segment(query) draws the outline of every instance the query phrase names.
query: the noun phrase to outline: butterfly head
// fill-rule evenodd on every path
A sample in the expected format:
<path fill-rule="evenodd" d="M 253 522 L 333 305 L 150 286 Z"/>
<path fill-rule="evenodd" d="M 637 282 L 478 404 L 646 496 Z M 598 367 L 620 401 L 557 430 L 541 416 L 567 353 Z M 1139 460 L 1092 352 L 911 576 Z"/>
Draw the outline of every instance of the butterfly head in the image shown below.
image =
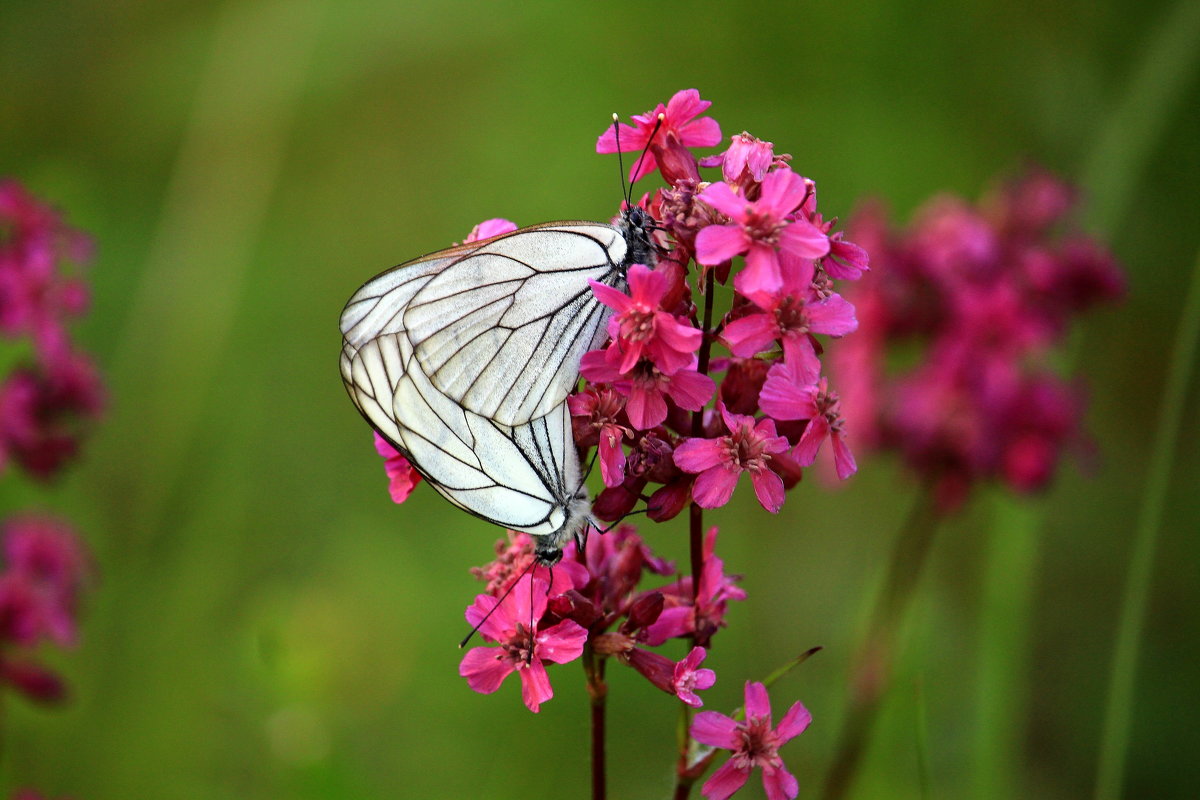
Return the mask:
<path fill-rule="evenodd" d="M 657 254 L 651 236 L 657 225 L 648 212 L 640 206 L 632 205 L 624 209 L 617 225 L 627 244 L 627 250 L 621 266 L 626 268 L 635 263 L 653 267 L 657 261 Z"/>

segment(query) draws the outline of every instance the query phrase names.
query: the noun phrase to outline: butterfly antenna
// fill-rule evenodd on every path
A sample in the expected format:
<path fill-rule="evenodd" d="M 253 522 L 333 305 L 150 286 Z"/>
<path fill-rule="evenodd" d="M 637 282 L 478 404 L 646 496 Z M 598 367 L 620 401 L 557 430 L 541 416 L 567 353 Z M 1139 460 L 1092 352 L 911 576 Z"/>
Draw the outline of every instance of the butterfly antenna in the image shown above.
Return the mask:
<path fill-rule="evenodd" d="M 529 645 L 525 655 L 526 666 L 528 667 L 531 663 L 535 642 L 535 631 L 533 615 L 534 601 L 534 591 L 533 580 L 530 581 L 529 600 L 530 618 L 528 627 L 529 635 Z"/>
<path fill-rule="evenodd" d="M 592 517 L 593 526 L 601 535 L 605 534 L 621 524 L 626 519 L 631 516 L 648 512 L 648 508 L 641 509 L 627 512 L 606 527 L 602 528 L 597 524 L 598 520 Z"/>
<path fill-rule="evenodd" d="M 657 118 L 655 125 L 651 132 L 635 166 L 633 175 L 637 175 L 648 153 L 657 134 L 661 128 L 665 120 L 665 113 L 660 113 Z M 632 183 L 629 188 L 629 192 L 627 196 L 627 205 L 632 206 Z"/>
<path fill-rule="evenodd" d="M 612 115 L 614 136 L 617 156 L 618 156 L 619 173 L 622 189 L 622 194 L 628 207 L 631 194 L 631 188 L 627 185 L 623 164 L 619 139 L 619 116 L 615 111 Z"/>
<path fill-rule="evenodd" d="M 535 557 L 521 573 L 516 580 L 506 588 L 495 604 L 475 626 L 471 630 L 465 638 L 459 643 L 459 647 L 463 648 L 481 627 L 499 607 L 520 581 L 523 578 L 528 574 L 537 562 Z M 530 583 L 532 593 L 532 579 Z"/>

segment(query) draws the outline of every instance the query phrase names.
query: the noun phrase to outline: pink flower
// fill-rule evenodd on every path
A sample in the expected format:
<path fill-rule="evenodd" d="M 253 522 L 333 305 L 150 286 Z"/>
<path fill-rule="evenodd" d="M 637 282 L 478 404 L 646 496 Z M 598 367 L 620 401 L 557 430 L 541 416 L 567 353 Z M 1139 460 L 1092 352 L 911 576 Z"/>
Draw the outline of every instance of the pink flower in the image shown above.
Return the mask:
<path fill-rule="evenodd" d="M 659 157 L 665 152 L 680 147 L 709 147 L 720 143 L 721 135 L 718 123 L 710 117 L 696 118 L 710 106 L 712 102 L 702 100 L 696 89 L 678 91 L 665 106 L 661 103 L 651 111 L 631 117 L 637 127 L 631 127 L 622 123 L 618 125 L 619 131 L 620 150 L 624 152 L 642 151 L 646 147 L 657 124 L 659 115 L 665 115 L 662 124 L 640 166 L 635 162 L 630 171 L 630 182 L 633 183 L 658 168 Z M 598 139 L 596 153 L 617 153 L 617 131 L 610 127 Z"/>
<path fill-rule="evenodd" d="M 587 381 L 612 383 L 617 391 L 627 396 L 626 413 L 632 426 L 639 430 L 647 430 L 660 424 L 667 418 L 668 408 L 665 398 L 669 397 L 681 408 L 694 411 L 702 408 L 712 396 L 716 386 L 712 379 L 690 368 L 680 369 L 672 374 L 665 374 L 651 362 L 644 359 L 636 363 L 628 374 L 623 373 L 614 363 L 614 356 L 621 358 L 620 354 L 610 348 L 606 350 L 585 352 L 581 362 L 581 373 Z"/>
<path fill-rule="evenodd" d="M 704 711 L 697 714 L 691 726 L 691 737 L 703 744 L 732 751 L 731 758 L 704 783 L 702 791 L 707 800 L 724 800 L 742 788 L 754 766 L 762 768 L 764 789 L 769 800 L 790 800 L 798 795 L 798 781 L 787 769 L 777 752 L 781 746 L 804 731 L 811 722 L 811 715 L 800 702 L 793 704 L 777 727 L 772 727 L 771 709 L 768 695 L 764 684 L 747 682 L 745 688 L 745 720 L 739 722 L 718 712 Z"/>
<path fill-rule="evenodd" d="M 463 243 L 470 243 L 484 240 L 517 230 L 518 226 L 509 220 L 501 218 L 493 218 L 480 223 L 473 228 Z"/>
<path fill-rule="evenodd" d="M 815 297 L 812 288 L 814 272 L 811 261 L 799 261 L 796 269 L 786 271 L 777 290 L 752 293 L 748 297 L 762 310 L 729 322 L 720 337 L 736 356 L 749 357 L 768 348 L 778 339 L 782 344 L 785 360 L 794 364 L 814 381 L 820 370 L 820 364 L 811 336 L 818 333 L 838 337 L 851 333 L 858 328 L 854 307 L 837 294 L 830 294 L 822 300 Z"/>
<path fill-rule="evenodd" d="M 730 146 L 722 155 L 720 162 L 723 178 L 727 184 L 743 186 L 762 182 L 769 169 L 776 161 L 773 149 L 773 143 L 761 140 L 745 132 L 731 136 Z"/>
<path fill-rule="evenodd" d="M 505 539 L 498 539 L 495 545 L 496 559 L 481 567 L 473 567 L 469 570 L 478 580 L 486 582 L 486 593 L 494 597 L 501 597 L 511 585 L 531 571 L 533 577 L 546 582 L 553 597 L 573 589 L 585 586 L 590 578 L 584 565 L 566 559 L 551 569 L 539 564 L 532 564 L 535 560 L 535 538 L 529 534 L 508 530 Z"/>
<path fill-rule="evenodd" d="M 852 454 L 844 440 L 843 423 L 839 409 L 838 395 L 828 390 L 825 377 L 813 384 L 808 377 L 786 361 L 771 366 L 760 396 L 760 402 L 763 412 L 777 420 L 809 420 L 792 456 L 802 467 L 813 464 L 821 444 L 827 438 L 831 438 L 837 475 L 844 480 L 856 472 L 857 467 Z"/>
<path fill-rule="evenodd" d="M 702 332 L 663 310 L 661 304 L 670 287 L 666 273 L 637 264 L 628 269 L 629 296 L 612 287 L 593 281 L 588 281 L 596 297 L 616 312 L 609 318 L 608 331 L 613 340 L 610 349 L 614 349 L 621 355 L 617 370 L 623 373 L 629 372 L 640 359 L 647 358 L 664 373 L 672 374 L 691 364 L 703 337 Z"/>
<path fill-rule="evenodd" d="M 703 703 L 694 691 L 709 689 L 715 684 L 716 678 L 715 671 L 698 667 L 706 658 L 706 650 L 702 647 L 694 647 L 687 656 L 675 666 L 673 680 L 675 694 L 685 703 L 693 707 L 701 707 Z"/>
<path fill-rule="evenodd" d="M 32 476 L 41 480 L 50 480 L 76 455 L 88 422 L 100 415 L 103 405 L 102 386 L 91 362 L 80 353 L 66 353 L 44 367 L 22 367 L 14 370 L 0 386 L 0 467 L 8 454 Z"/>
<path fill-rule="evenodd" d="M 665 599 L 665 608 L 658 618 L 647 630 L 643 638 L 648 645 L 657 646 L 668 639 L 696 634 L 696 642 L 702 645 L 710 640 L 720 627 L 724 627 L 728 602 L 746 600 L 746 591 L 737 585 L 738 576 L 724 574 L 724 561 L 715 554 L 715 544 L 719 528 L 712 526 L 706 535 L 703 545 L 703 562 L 699 589 L 693 601 L 691 576 L 686 576 L 661 590 Z"/>
<path fill-rule="evenodd" d="M 77 534 L 66 524 L 55 518 L 35 515 L 20 515 L 5 521 L 2 528 L 3 561 L 6 567 L 5 605 L 13 615 L 24 616 L 24 622 L 14 616 L 12 624 L 25 633 L 17 637 L 28 644 L 43 634 L 64 646 L 74 645 L 76 637 L 79 597 L 92 573 L 91 560 Z"/>
<path fill-rule="evenodd" d="M 624 407 L 624 399 L 611 388 L 590 386 L 582 392 L 568 397 L 568 406 L 572 416 L 573 429 L 577 445 L 584 447 L 597 445 L 602 477 L 606 487 L 614 487 L 623 483 L 626 457 L 622 444 L 624 437 L 633 437 L 633 431 L 619 423 L 617 419 Z"/>
<path fill-rule="evenodd" d="M 744 295 L 777 291 L 783 284 L 782 270 L 799 260 L 820 258 L 829 252 L 829 239 L 822 230 L 805 218 L 792 219 L 792 214 L 803 204 L 811 189 L 811 182 L 786 167 L 767 174 L 762 183 L 761 195 L 757 201 L 749 201 L 735 194 L 727 183 L 716 183 L 707 187 L 698 198 L 733 220 L 729 225 L 710 225 L 699 232 L 696 239 L 696 260 L 702 265 L 716 265 L 744 253 L 747 266 L 735 276 L 735 288 Z"/>
<path fill-rule="evenodd" d="M 774 422 L 770 418 L 756 421 L 751 417 L 731 413 L 719 404 L 721 415 L 730 434 L 714 439 L 692 438 L 679 445 L 674 452 L 675 463 L 684 471 L 698 474 L 693 487 L 693 499 L 701 508 L 715 508 L 725 505 L 731 497 L 741 472 L 749 472 L 756 496 L 763 507 L 776 514 L 784 502 L 784 487 L 782 478 L 770 468 L 771 454 L 788 450 L 787 438 L 776 435 Z"/>
<path fill-rule="evenodd" d="M 398 504 L 404 502 L 410 495 L 420 481 L 421 476 L 404 455 L 397 450 L 385 439 L 376 432 L 374 438 L 376 451 L 385 459 L 385 471 L 389 479 L 389 492 L 393 501 Z"/>
<path fill-rule="evenodd" d="M 516 670 L 521 676 L 523 701 L 532 712 L 537 713 L 542 703 L 554 696 L 543 661 L 567 663 L 581 656 L 588 632 L 573 620 L 564 620 L 544 630 L 539 630 L 538 625 L 547 605 L 547 583 L 525 575 L 521 578 L 492 615 L 483 620 L 499 601 L 489 595 L 479 595 L 466 612 L 466 619 L 486 640 L 499 643 L 500 648 L 476 647 L 467 652 L 460 665 L 459 671 L 474 691 L 486 694 L 495 692 L 507 676 Z"/>

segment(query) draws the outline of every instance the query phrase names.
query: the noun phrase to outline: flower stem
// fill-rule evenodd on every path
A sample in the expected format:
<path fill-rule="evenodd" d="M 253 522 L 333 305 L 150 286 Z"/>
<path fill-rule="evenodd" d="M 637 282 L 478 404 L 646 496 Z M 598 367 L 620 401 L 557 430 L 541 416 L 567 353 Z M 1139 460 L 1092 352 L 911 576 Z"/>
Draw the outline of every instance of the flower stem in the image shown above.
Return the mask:
<path fill-rule="evenodd" d="M 590 645 L 585 645 L 583 664 L 587 680 L 587 687 L 590 700 L 591 719 L 592 800 L 603 800 L 606 796 L 606 754 L 605 750 L 607 685 L 604 681 L 606 659 L 602 657 L 598 659 Z"/>
<path fill-rule="evenodd" d="M 696 617 L 703 564 L 703 509 L 693 501 L 689 509 L 689 555 L 692 581 L 693 619 L 692 647 L 709 644 L 699 630 L 699 621 Z M 681 701 L 681 733 L 679 737 L 679 753 L 676 773 L 677 779 L 674 795 L 675 800 L 685 800 L 689 795 L 694 778 L 687 778 L 689 764 L 691 707 Z M 711 334 L 714 299 L 714 271 L 709 269 L 705 277 L 702 327 L 703 337 L 698 354 L 697 371 L 704 376 L 708 374 L 711 352 Z M 703 434 L 703 409 L 693 412 L 691 436 L 698 437 Z"/>
<path fill-rule="evenodd" d="M 1129 738 L 1137 663 L 1153 574 L 1154 557 L 1162 524 L 1173 461 L 1180 438 L 1181 420 L 1187 412 L 1185 404 L 1200 345 L 1200 258 L 1198 254 L 1182 312 L 1162 393 L 1163 399 L 1125 583 L 1105 707 L 1104 723 L 1094 798 L 1098 800 L 1112 800 L 1120 796 L 1124 781 L 1126 754 Z"/>
<path fill-rule="evenodd" d="M 895 542 L 884 584 L 875 604 L 865 638 L 860 644 L 850 678 L 848 706 L 840 738 L 824 788 L 824 800 L 837 800 L 847 795 L 857 771 L 882 699 L 890 682 L 897 632 L 931 548 L 939 517 L 930 482 L 921 490 Z"/>

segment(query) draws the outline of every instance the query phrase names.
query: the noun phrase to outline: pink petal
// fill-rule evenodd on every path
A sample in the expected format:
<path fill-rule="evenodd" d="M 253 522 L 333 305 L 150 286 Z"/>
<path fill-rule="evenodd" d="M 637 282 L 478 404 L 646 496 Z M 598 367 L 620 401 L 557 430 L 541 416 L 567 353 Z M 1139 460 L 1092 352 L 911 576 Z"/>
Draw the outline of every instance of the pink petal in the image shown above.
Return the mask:
<path fill-rule="evenodd" d="M 750 246 L 745 258 L 745 267 L 736 274 L 734 282 L 737 291 L 748 297 L 761 293 L 777 294 L 782 288 L 782 277 L 777 252 L 769 245 L 755 243 Z"/>
<path fill-rule="evenodd" d="M 824 415 L 819 415 L 810 419 L 793 453 L 793 457 L 802 466 L 809 466 L 813 464 L 821 444 L 829 433 L 830 428 L 829 423 Z"/>
<path fill-rule="evenodd" d="M 835 468 L 839 479 L 844 480 L 857 472 L 857 466 L 853 455 L 840 434 L 834 433 L 832 437 Z"/>
<path fill-rule="evenodd" d="M 772 418 L 782 420 L 810 419 L 818 414 L 815 402 L 815 382 L 804 386 L 796 380 L 794 371 L 790 369 L 786 363 L 771 366 L 760 394 L 759 400 L 761 409 Z"/>
<path fill-rule="evenodd" d="M 517 230 L 518 226 L 509 220 L 501 218 L 493 218 L 480 223 L 473 228 L 471 232 L 464 241 L 464 243 L 477 242 Z"/>
<path fill-rule="evenodd" d="M 640 430 L 647 430 L 661 424 L 667 417 L 667 406 L 662 394 L 656 387 L 652 388 L 640 384 L 634 383 L 631 389 L 629 398 L 626 405 L 626 412 L 633 427 Z"/>
<path fill-rule="evenodd" d="M 621 377 L 621 373 L 608 361 L 606 349 L 586 352 L 581 359 L 580 372 L 586 380 L 594 382 L 609 382 L 617 380 Z"/>
<path fill-rule="evenodd" d="M 793 333 L 784 337 L 782 344 L 785 362 L 790 364 L 801 383 L 816 383 L 819 377 L 821 364 L 809 335 Z"/>
<path fill-rule="evenodd" d="M 641 150 L 646 144 L 647 135 L 639 130 L 623 123 L 618 123 L 619 137 L 622 152 Z M 598 137 L 596 152 L 602 154 L 617 153 L 617 135 L 611 125 Z"/>
<path fill-rule="evenodd" d="M 750 245 L 750 241 L 741 227 L 733 225 L 708 225 L 699 231 L 696 238 L 696 262 L 706 265 L 715 265 L 725 262 L 746 251 Z"/>
<path fill-rule="evenodd" d="M 714 146 L 720 143 L 722 136 L 719 125 L 716 120 L 710 117 L 704 117 L 689 123 L 681 129 L 680 136 L 682 143 L 688 147 L 707 147 Z"/>
<path fill-rule="evenodd" d="M 697 713 L 693 720 L 690 730 L 692 738 L 701 743 L 709 746 L 732 750 L 736 750 L 741 744 L 737 723 L 730 717 L 715 711 L 705 711 Z"/>
<path fill-rule="evenodd" d="M 679 407 L 687 410 L 696 411 L 701 409 L 709 400 L 715 391 L 716 385 L 713 379 L 688 368 L 670 376 L 667 388 L 667 392 Z"/>
<path fill-rule="evenodd" d="M 781 219 L 800 205 L 806 193 L 806 183 L 803 177 L 786 167 L 769 173 L 764 178 L 761 185 L 761 194 L 756 204 L 759 210 Z"/>
<path fill-rule="evenodd" d="M 637 304 L 652 308 L 658 306 L 667 289 L 667 278 L 663 273 L 653 270 L 641 264 L 633 264 L 628 271 L 628 281 L 630 288 L 630 295 Z"/>
<path fill-rule="evenodd" d="M 667 639 L 679 637 L 690 633 L 694 628 L 694 609 L 690 606 L 675 606 L 664 610 L 656 621 L 644 630 L 644 639 L 646 645 L 653 647 L 663 644 Z"/>
<path fill-rule="evenodd" d="M 801 702 L 796 702 L 791 707 L 780 722 L 776 729 L 776 733 L 782 744 L 799 735 L 808 727 L 812 720 L 812 715 Z"/>
<path fill-rule="evenodd" d="M 701 98 L 697 88 L 678 90 L 670 99 L 665 108 L 666 120 L 674 125 L 679 126 L 694 118 L 711 106 L 711 101 L 706 101 Z"/>
<path fill-rule="evenodd" d="M 658 167 L 657 161 L 652 151 L 643 151 L 635 161 L 630 171 L 630 184 L 635 183 L 642 178 L 654 172 Z M 625 148 L 624 138 L 622 138 L 622 148 L 627 151 L 632 149 L 641 150 L 648 138 L 648 130 L 642 137 L 642 143 L 636 148 Z"/>
<path fill-rule="evenodd" d="M 752 718 L 770 718 L 771 712 L 769 697 L 765 686 L 759 682 L 746 682 L 744 691 L 745 703 L 745 711 L 747 719 Z"/>
<path fill-rule="evenodd" d="M 729 185 L 723 182 L 709 184 L 697 197 L 702 202 L 735 221 L 744 220 L 748 203 L 744 198 L 736 194 Z M 740 225 L 735 227 L 740 230 Z"/>
<path fill-rule="evenodd" d="M 771 513 L 778 513 L 784 501 L 785 492 L 782 478 L 770 469 L 762 469 L 751 473 L 751 479 L 756 496 L 763 507 Z"/>
<path fill-rule="evenodd" d="M 838 294 L 832 294 L 827 299 L 815 304 L 811 304 L 806 307 L 806 314 L 809 320 L 809 327 L 812 332 L 836 336 L 842 336 L 857 330 L 858 326 L 854 306 Z"/>
<path fill-rule="evenodd" d="M 599 442 L 599 455 L 602 478 L 605 486 L 610 488 L 620 485 L 623 481 L 627 457 L 621 445 L 620 434 L 610 435 L 607 429 L 614 426 L 606 426 L 601 432 Z"/>
<path fill-rule="evenodd" d="M 747 780 L 750 770 L 738 768 L 731 758 L 709 778 L 702 787 L 702 793 L 709 800 L 725 800 L 739 790 Z"/>
<path fill-rule="evenodd" d="M 830 245 L 827 235 L 811 222 L 805 219 L 796 219 L 780 232 L 779 239 L 780 248 L 799 258 L 810 259 L 820 258 L 828 253 Z"/>
<path fill-rule="evenodd" d="M 537 635 L 537 657 L 555 663 L 567 663 L 581 656 L 587 639 L 587 631 L 572 620 L 564 620 Z"/>
<path fill-rule="evenodd" d="M 478 693 L 489 694 L 495 692 L 505 679 L 516 667 L 511 661 L 503 658 L 504 652 L 502 648 L 476 647 L 468 651 L 460 664 L 459 674 L 466 679 L 470 688 Z"/>
<path fill-rule="evenodd" d="M 522 697 L 525 704 L 533 713 L 539 713 L 540 704 L 552 698 L 553 692 L 544 665 L 535 657 L 526 668 L 519 670 L 522 684 Z"/>
<path fill-rule="evenodd" d="M 375 449 L 380 456 L 386 459 L 394 458 L 401 455 L 386 439 L 376 432 L 373 432 Z"/>
<path fill-rule="evenodd" d="M 774 342 L 779 333 L 779 327 L 772 315 L 758 313 L 748 315 L 729 323 L 722 332 L 720 338 L 735 355 L 745 358 L 768 349 Z"/>
<path fill-rule="evenodd" d="M 720 507 L 728 503 L 736 486 L 739 474 L 738 470 L 723 466 L 717 466 L 700 473 L 693 484 L 693 500 L 702 508 L 715 508 Z"/>
<path fill-rule="evenodd" d="M 631 297 L 608 285 L 589 279 L 588 283 L 592 289 L 593 293 L 600 302 L 619 313 L 626 311 L 634 304 Z"/>
<path fill-rule="evenodd" d="M 796 778 L 782 765 L 773 770 L 763 767 L 763 784 L 768 800 L 793 800 L 798 794 L 799 787 Z"/>
<path fill-rule="evenodd" d="M 671 348 L 682 353 L 692 354 L 697 350 L 703 339 L 703 332 L 689 324 L 666 313 L 658 313 L 655 318 L 655 333 Z"/>
<path fill-rule="evenodd" d="M 722 440 L 716 440 L 700 438 L 689 438 L 682 443 L 674 450 L 673 457 L 676 465 L 688 473 L 699 473 L 722 464 L 725 459 L 725 447 Z"/>
<path fill-rule="evenodd" d="M 494 613 L 488 614 L 498 602 L 496 598 L 489 595 L 478 595 L 473 604 L 466 609 L 465 616 L 467 621 L 473 628 L 477 626 L 480 634 L 490 641 L 499 641 L 509 638 L 513 631 L 513 620 L 509 618 L 507 605 Z"/>

